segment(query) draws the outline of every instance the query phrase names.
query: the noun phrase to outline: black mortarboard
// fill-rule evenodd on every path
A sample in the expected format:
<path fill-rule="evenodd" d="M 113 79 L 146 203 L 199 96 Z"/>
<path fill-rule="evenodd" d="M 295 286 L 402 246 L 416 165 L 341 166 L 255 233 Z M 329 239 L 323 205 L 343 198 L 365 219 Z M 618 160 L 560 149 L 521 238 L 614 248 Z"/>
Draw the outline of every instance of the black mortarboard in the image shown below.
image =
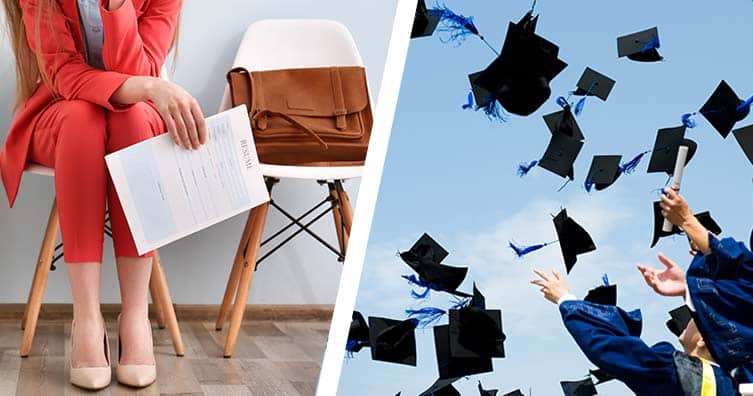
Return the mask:
<path fill-rule="evenodd" d="M 459 378 L 439 379 L 427 389 L 418 396 L 461 396 L 461 394 L 454 388 L 453 383 L 459 379 Z"/>
<path fill-rule="evenodd" d="M 620 168 L 620 164 L 622 159 L 622 155 L 600 155 L 593 157 L 592 164 L 586 179 L 588 183 L 592 183 L 597 190 L 601 190 L 605 189 L 614 183 L 619 177 L 621 173 Z"/>
<path fill-rule="evenodd" d="M 590 96 L 595 96 L 605 101 L 606 101 L 610 93 L 616 82 L 612 79 L 588 67 L 587 67 L 578 82 L 574 95 L 581 96 L 587 95 Z"/>
<path fill-rule="evenodd" d="M 658 32 L 658 28 L 654 27 L 646 30 L 619 37 L 617 38 L 618 52 L 618 56 L 622 57 L 626 56 L 633 61 L 646 62 L 653 62 L 660 61 L 664 58 L 657 52 L 660 45 Z"/>
<path fill-rule="evenodd" d="M 565 396 L 590 396 L 597 395 L 598 393 L 592 379 L 589 377 L 579 381 L 562 381 L 560 382 Z"/>
<path fill-rule="evenodd" d="M 751 163 L 753 165 L 753 125 L 745 127 L 732 131 L 738 143 L 742 149 L 744 153 Z"/>
<path fill-rule="evenodd" d="M 455 379 L 470 375 L 490 372 L 494 371 L 491 358 L 456 358 L 451 356 L 450 349 L 450 325 L 442 325 L 433 327 L 436 354 L 437 358 L 440 379 Z"/>
<path fill-rule="evenodd" d="M 482 72 L 476 72 L 468 76 L 477 110 L 478 109 L 484 106 L 488 100 L 496 100 L 490 92 L 476 84 L 476 80 L 477 81 Z"/>
<path fill-rule="evenodd" d="M 417 6 L 411 36 L 411 38 L 415 38 L 431 36 L 434 32 L 440 20 L 441 14 L 437 10 L 427 9 L 424 0 L 419 0 Z"/>
<path fill-rule="evenodd" d="M 572 113 L 570 106 L 562 110 L 542 116 L 545 122 L 552 135 L 561 134 L 577 140 L 583 140 L 584 136 L 575 118 Z"/>
<path fill-rule="evenodd" d="M 502 396 L 525 396 L 518 388 L 517 390 L 510 392 Z"/>
<path fill-rule="evenodd" d="M 484 389 L 480 381 L 478 383 L 478 388 L 480 396 L 497 396 L 498 390 L 488 390 Z"/>
<path fill-rule="evenodd" d="M 538 163 L 539 166 L 552 172 L 564 178 L 568 178 L 574 181 L 574 170 L 573 165 L 584 144 L 581 140 L 571 138 L 565 135 L 557 133 L 553 135 L 542 157 Z"/>
<path fill-rule="evenodd" d="M 674 226 L 672 231 L 668 232 L 663 231 L 664 218 L 661 212 L 661 202 L 656 200 L 653 204 L 654 220 L 654 232 L 651 246 L 652 248 L 657 244 L 659 239 L 668 236 L 681 234 L 682 230 L 678 227 Z M 698 220 L 706 229 L 714 234 L 718 235 L 722 233 L 722 229 L 711 216 L 709 211 L 698 213 L 694 215 Z"/>
<path fill-rule="evenodd" d="M 594 370 L 589 370 L 589 374 L 595 378 L 596 378 L 597 382 L 594 384 L 596 385 L 616 379 L 615 378 L 615 377 L 601 369 L 592 369 Z"/>
<path fill-rule="evenodd" d="M 407 365 L 416 366 L 416 348 L 415 329 L 418 321 L 414 319 L 410 319 L 402 321 L 378 317 L 368 317 L 369 332 L 369 336 L 371 347 L 372 360 L 376 360 Z"/>
<path fill-rule="evenodd" d="M 577 261 L 577 255 L 582 254 L 596 250 L 595 244 L 590 236 L 585 229 L 575 222 L 572 218 L 567 215 L 566 209 L 564 209 L 553 219 L 568 275 Z"/>
<path fill-rule="evenodd" d="M 419 276 L 420 281 L 427 285 L 431 285 L 431 289 L 437 290 L 464 297 L 470 297 L 470 295 L 456 290 L 464 280 L 468 270 L 468 267 L 456 267 L 445 265 L 440 263 L 449 253 L 427 234 L 423 234 L 419 240 L 413 245 L 409 251 L 401 252 L 400 256 Z"/>
<path fill-rule="evenodd" d="M 683 304 L 682 306 L 678 307 L 669 312 L 671 319 L 666 322 L 667 327 L 675 336 L 679 337 L 684 331 L 687 328 L 688 324 L 692 318 L 692 313 L 688 306 Z"/>
<path fill-rule="evenodd" d="M 500 358 L 505 357 L 504 344 L 506 337 L 502 330 L 501 310 L 493 310 L 485 309 L 484 297 L 474 285 L 474 295 L 471 301 L 465 306 L 459 309 L 453 309 L 449 311 L 449 320 L 450 354 L 452 358 Z"/>
<path fill-rule="evenodd" d="M 678 153 L 679 147 L 683 145 L 688 147 L 688 154 L 686 160 L 686 165 L 692 159 L 697 149 L 697 145 L 693 140 L 683 138 L 687 127 L 683 126 L 679 127 L 660 129 L 657 134 L 653 150 L 649 162 L 647 173 L 659 173 L 663 172 L 669 175 L 673 175 Z"/>
<path fill-rule="evenodd" d="M 750 109 L 748 105 L 739 110 L 738 107 L 744 103 L 744 100 L 740 99 L 731 87 L 723 80 L 722 80 L 706 103 L 702 106 L 699 112 L 706 118 L 722 137 L 726 138 L 730 132 L 734 127 L 735 123 L 742 120 L 748 115 Z"/>
<path fill-rule="evenodd" d="M 534 33 L 536 19 L 527 14 L 518 24 L 510 23 L 501 53 L 482 73 L 477 80 L 477 84 L 495 95 L 502 106 L 511 113 L 523 116 L 529 115 L 538 109 L 551 95 L 550 82 L 568 65 L 557 57 L 559 49 L 556 45 Z"/>
<path fill-rule="evenodd" d="M 370 339 L 368 326 L 362 314 L 357 311 L 353 311 L 352 320 L 348 336 L 349 347 L 352 342 L 353 346 L 347 349 L 352 352 L 359 352 L 363 346 L 369 346 Z"/>
<path fill-rule="evenodd" d="M 606 305 L 617 306 L 617 285 L 603 285 L 596 288 L 590 290 L 584 300 L 592 303 Z"/>

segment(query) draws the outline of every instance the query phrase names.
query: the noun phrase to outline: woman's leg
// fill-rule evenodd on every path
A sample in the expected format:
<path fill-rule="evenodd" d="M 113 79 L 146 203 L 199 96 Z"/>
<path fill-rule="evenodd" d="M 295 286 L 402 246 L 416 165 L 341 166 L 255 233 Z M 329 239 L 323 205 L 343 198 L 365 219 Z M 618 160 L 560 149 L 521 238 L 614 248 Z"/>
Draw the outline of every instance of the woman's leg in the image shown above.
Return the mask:
<path fill-rule="evenodd" d="M 55 169 L 55 186 L 64 250 L 64 257 L 70 281 L 73 298 L 75 329 L 72 338 L 74 347 L 71 351 L 72 368 L 107 366 L 102 343 L 104 329 L 100 312 L 99 299 L 107 177 L 104 159 L 106 138 L 105 113 L 100 107 L 84 101 L 71 101 L 61 100 L 50 105 L 38 117 L 32 138 L 29 160 Z"/>
<path fill-rule="evenodd" d="M 114 188 L 110 180 L 108 184 L 108 204 L 113 234 L 113 241 L 116 258 L 122 302 L 122 310 L 119 334 L 121 338 L 122 352 L 120 364 L 142 364 L 149 365 L 154 364 L 153 348 L 148 319 L 148 297 L 153 251 L 140 256 L 136 250 L 125 216 Z M 134 105 L 128 111 L 107 113 L 108 139 L 106 149 L 108 153 L 122 149 L 162 133 L 166 130 L 164 124 L 155 109 L 143 101 Z"/>

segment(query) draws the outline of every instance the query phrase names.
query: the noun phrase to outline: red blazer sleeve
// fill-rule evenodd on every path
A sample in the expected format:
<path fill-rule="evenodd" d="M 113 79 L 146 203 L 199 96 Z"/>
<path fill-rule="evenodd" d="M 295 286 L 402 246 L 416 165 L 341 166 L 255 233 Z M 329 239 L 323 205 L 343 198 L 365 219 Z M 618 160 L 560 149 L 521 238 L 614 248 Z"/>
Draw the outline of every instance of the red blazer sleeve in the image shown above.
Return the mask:
<path fill-rule="evenodd" d="M 37 11 L 40 6 L 38 0 L 20 0 L 27 36 L 27 40 L 38 60 L 42 61 L 45 73 L 50 79 L 55 92 L 68 100 L 78 99 L 88 101 L 110 110 L 119 110 L 125 107 L 116 107 L 109 101 L 112 95 L 130 76 L 120 73 L 95 69 L 87 64 L 83 55 L 77 51 L 72 34 L 60 9 L 50 13 L 43 10 L 39 25 L 40 31 L 40 43 L 36 42 L 35 36 Z"/>
<path fill-rule="evenodd" d="M 137 18 L 136 13 L 132 0 L 125 0 L 118 9 L 107 11 L 108 0 L 101 0 L 100 5 L 104 34 L 104 41 L 102 51 L 103 62 L 106 70 L 115 71 L 131 75 L 138 75 L 158 77 L 171 45 L 177 24 L 178 17 L 182 4 L 182 0 L 147 0 L 143 14 Z"/>

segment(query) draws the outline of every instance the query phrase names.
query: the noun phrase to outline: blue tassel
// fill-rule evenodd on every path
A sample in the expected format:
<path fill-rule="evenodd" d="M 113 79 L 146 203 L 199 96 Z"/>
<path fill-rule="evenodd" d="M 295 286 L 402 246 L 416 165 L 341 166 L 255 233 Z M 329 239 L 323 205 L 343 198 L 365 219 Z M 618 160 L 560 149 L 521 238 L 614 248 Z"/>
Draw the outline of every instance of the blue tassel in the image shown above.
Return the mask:
<path fill-rule="evenodd" d="M 471 299 L 470 297 L 466 298 L 460 298 L 456 297 L 454 303 L 452 304 L 450 309 L 459 309 L 465 306 Z"/>
<path fill-rule="evenodd" d="M 405 312 L 409 317 L 413 317 L 418 320 L 418 327 L 424 328 L 439 320 L 447 312 L 439 308 L 433 307 L 425 307 L 416 310 L 412 309 L 406 309 Z"/>
<path fill-rule="evenodd" d="M 565 97 L 561 96 L 560 96 L 556 98 L 556 103 L 563 108 L 566 108 L 570 106 L 569 102 L 568 101 Z"/>
<path fill-rule="evenodd" d="M 620 173 L 625 174 L 630 174 L 636 169 L 643 157 L 647 154 L 651 152 L 650 150 L 641 153 L 637 155 L 631 160 L 625 163 L 621 164 L 619 169 Z"/>
<path fill-rule="evenodd" d="M 747 110 L 753 103 L 753 96 L 752 96 L 749 98 L 737 107 L 736 110 L 737 112 L 742 113 L 746 112 L 746 108 Z"/>
<path fill-rule="evenodd" d="M 697 124 L 695 120 L 692 117 L 698 113 L 694 112 L 692 113 L 687 113 L 682 115 L 681 118 L 682 122 L 687 128 L 691 129 L 695 128 Z"/>
<path fill-rule="evenodd" d="M 586 100 L 588 96 L 584 96 L 577 102 L 575 107 L 574 110 L 574 114 L 577 116 L 579 116 L 582 112 L 585 105 Z"/>
<path fill-rule="evenodd" d="M 473 93 L 471 92 L 469 92 L 467 96 L 467 103 L 462 105 L 462 109 L 466 110 L 471 109 L 473 108 L 474 104 L 474 100 Z"/>
<path fill-rule="evenodd" d="M 518 176 L 522 178 L 523 177 L 529 173 L 531 169 L 535 167 L 538 163 L 538 162 L 539 161 L 535 160 L 528 163 L 523 163 L 519 164 L 517 172 Z"/>
<path fill-rule="evenodd" d="M 520 247 L 515 245 L 513 242 L 509 242 L 509 247 L 514 250 L 515 254 L 520 258 L 530 253 L 538 250 L 542 248 L 547 246 L 549 244 L 539 244 L 528 246 L 524 246 Z"/>
<path fill-rule="evenodd" d="M 607 274 L 605 274 L 602 276 L 602 280 L 604 284 L 606 287 L 610 286 L 610 284 L 609 279 Z"/>
<path fill-rule="evenodd" d="M 641 50 L 642 54 L 653 49 L 661 48 L 660 47 L 660 43 L 659 38 L 655 35 L 654 34 L 652 38 L 649 42 L 645 43 Z"/>
<path fill-rule="evenodd" d="M 424 299 L 428 297 L 432 288 L 430 284 L 423 282 L 414 275 L 401 275 L 404 279 L 408 280 L 409 284 L 419 287 L 426 288 L 423 292 L 419 293 L 414 290 L 411 290 L 411 296 L 415 299 Z"/>
<path fill-rule="evenodd" d="M 437 31 L 448 32 L 449 34 L 448 38 L 441 41 L 446 42 L 456 42 L 459 46 L 464 41 L 468 35 L 475 35 L 481 37 L 480 33 L 473 22 L 473 18 L 464 16 L 456 13 L 446 6 L 437 4 L 435 9 L 441 13 L 440 18 L 441 27 Z"/>
<path fill-rule="evenodd" d="M 594 183 L 592 177 L 587 177 L 584 183 L 584 187 L 586 191 L 590 193 L 593 187 Z"/>
<path fill-rule="evenodd" d="M 503 123 L 507 121 L 507 117 L 498 101 L 493 97 L 489 96 L 486 100 L 482 108 L 487 117 L 490 121 L 497 120 Z"/>

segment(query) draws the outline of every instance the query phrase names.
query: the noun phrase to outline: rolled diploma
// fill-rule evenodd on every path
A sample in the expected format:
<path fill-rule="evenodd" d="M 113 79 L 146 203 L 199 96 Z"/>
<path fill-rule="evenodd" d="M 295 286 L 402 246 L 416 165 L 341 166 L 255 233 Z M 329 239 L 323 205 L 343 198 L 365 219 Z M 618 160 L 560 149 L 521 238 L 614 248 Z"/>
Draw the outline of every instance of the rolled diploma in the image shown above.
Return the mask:
<path fill-rule="evenodd" d="M 680 189 L 688 152 L 688 146 L 679 146 L 678 153 L 676 160 L 671 188 L 679 193 Z M 674 226 L 669 220 L 665 219 L 663 225 L 663 232 L 671 232 Z"/>

